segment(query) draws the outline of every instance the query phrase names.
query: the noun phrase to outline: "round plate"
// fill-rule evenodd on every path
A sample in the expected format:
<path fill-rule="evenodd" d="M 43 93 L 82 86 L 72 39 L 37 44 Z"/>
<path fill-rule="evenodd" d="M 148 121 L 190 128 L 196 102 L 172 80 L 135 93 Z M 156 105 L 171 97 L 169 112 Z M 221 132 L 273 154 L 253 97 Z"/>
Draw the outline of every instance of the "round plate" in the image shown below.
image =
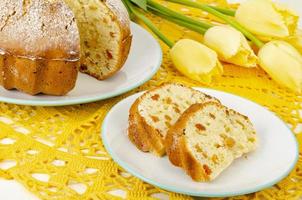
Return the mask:
<path fill-rule="evenodd" d="M 205 183 L 201 183 L 195 182 L 181 169 L 172 165 L 166 156 L 162 158 L 157 157 L 149 153 L 144 153 L 138 150 L 129 140 L 127 136 L 128 120 L 129 109 L 132 104 L 141 94 L 136 94 L 123 100 L 113 107 L 106 117 L 103 124 L 102 131 L 102 137 L 104 145 L 114 160 L 116 162 L 127 171 L 146 182 L 166 190 L 179 193 L 196 196 L 213 197 L 222 197 L 240 195 L 255 192 L 271 186 L 278 182 L 290 173 L 298 159 L 298 145 L 295 137 L 285 123 L 272 113 L 263 107 L 250 101 L 237 96 L 222 92 L 208 89 L 197 89 L 217 98 L 225 105 L 249 117 L 254 125 L 259 139 L 259 145 L 256 151 L 250 153 L 234 161 L 231 166 L 224 171 L 218 178 L 211 182 Z"/>
<path fill-rule="evenodd" d="M 131 28 L 133 36 L 133 40 L 128 59 L 122 69 L 112 77 L 103 81 L 99 81 L 85 74 L 79 73 L 78 79 L 75 88 L 65 96 L 55 96 L 43 95 L 31 96 L 15 90 L 8 91 L 1 87 L 0 88 L 0 101 L 10 103 L 26 105 L 47 106 L 57 106 L 77 104 L 92 102 L 109 98 L 116 96 L 129 91 L 141 85 L 150 79 L 157 71 L 161 64 L 162 58 L 162 53 L 161 48 L 157 41 L 153 38 L 151 34 L 135 23 L 131 23 Z"/>

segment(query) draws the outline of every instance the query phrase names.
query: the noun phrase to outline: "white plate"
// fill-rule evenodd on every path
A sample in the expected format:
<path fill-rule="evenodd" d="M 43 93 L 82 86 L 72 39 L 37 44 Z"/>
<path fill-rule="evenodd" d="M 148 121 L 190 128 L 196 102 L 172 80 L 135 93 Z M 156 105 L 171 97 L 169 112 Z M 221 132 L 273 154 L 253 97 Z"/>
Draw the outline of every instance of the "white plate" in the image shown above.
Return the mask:
<path fill-rule="evenodd" d="M 216 179 L 209 183 L 200 183 L 192 181 L 190 177 L 185 174 L 183 170 L 172 165 L 169 161 L 167 157 L 159 158 L 149 153 L 144 153 L 138 150 L 128 139 L 127 134 L 129 108 L 137 97 L 139 97 L 142 93 L 131 96 L 123 100 L 113 107 L 106 117 L 103 124 L 102 131 L 102 137 L 104 145 L 114 160 L 123 168 L 135 176 L 151 184 L 166 190 L 196 196 L 220 197 L 240 195 L 255 192 L 271 186 L 287 176 L 294 166 L 298 158 L 298 145 L 294 136 L 286 124 L 275 115 L 266 109 L 255 103 L 237 96 L 222 92 L 208 89 L 198 89 L 219 99 L 223 104 L 249 117 L 254 125 L 256 129 L 259 139 L 259 145 L 255 152 L 247 154 L 247 158 L 239 158 Z"/>
<path fill-rule="evenodd" d="M 77 104 L 86 103 L 105 99 L 116 96 L 129 91 L 141 85 L 150 79 L 157 71 L 161 64 L 162 58 L 162 54 L 161 47 L 152 35 L 135 23 L 131 23 L 131 27 L 133 36 L 133 40 L 128 59 L 122 69 L 115 76 L 103 81 L 99 81 L 85 74 L 79 73 L 78 79 L 75 88 L 65 96 L 51 96 L 45 95 L 31 96 L 15 90 L 9 91 L 0 86 L 0 101 L 17 104 L 28 105 L 51 106 L 57 106 Z"/>

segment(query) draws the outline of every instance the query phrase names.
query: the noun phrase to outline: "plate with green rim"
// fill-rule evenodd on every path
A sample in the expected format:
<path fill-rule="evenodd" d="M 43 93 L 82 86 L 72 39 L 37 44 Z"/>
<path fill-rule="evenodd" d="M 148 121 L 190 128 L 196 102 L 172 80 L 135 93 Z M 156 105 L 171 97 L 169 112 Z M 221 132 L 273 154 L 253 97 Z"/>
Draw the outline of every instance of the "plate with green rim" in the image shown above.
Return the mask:
<path fill-rule="evenodd" d="M 103 144 L 114 161 L 131 174 L 148 183 L 168 191 L 194 196 L 207 197 L 227 197 L 247 194 L 259 191 L 270 187 L 283 179 L 292 171 L 296 164 L 299 156 L 298 145 L 297 141 L 294 135 L 285 123 L 277 116 L 265 108 L 253 102 L 238 96 L 220 91 L 209 89 L 195 88 L 220 100 L 223 104 L 249 117 L 256 130 L 259 142 L 256 150 L 237 159 L 224 171 L 214 180 L 210 182 L 195 182 L 181 169 L 172 165 L 166 155 L 161 158 L 149 153 L 142 152 L 133 145 L 128 138 L 127 134 L 129 110 L 134 101 L 143 93 L 135 94 L 124 99 L 114 106 L 105 117 L 102 128 L 101 133 Z"/>
<path fill-rule="evenodd" d="M 120 95 L 129 91 L 141 85 L 152 78 L 159 68 L 162 61 L 162 51 L 160 46 L 156 39 L 148 32 L 140 26 L 132 22 L 131 24 L 131 28 L 133 39 L 129 55 L 127 61 L 120 71 L 111 78 L 101 81 L 97 80 L 94 78 L 85 74 L 79 73 L 76 85 L 74 89 L 64 96 L 37 95 L 33 96 L 14 90 L 6 90 L 2 87 L 0 87 L 0 102 L 12 103 L 14 104 L 38 106 L 59 106 L 88 103 L 106 99 Z"/>

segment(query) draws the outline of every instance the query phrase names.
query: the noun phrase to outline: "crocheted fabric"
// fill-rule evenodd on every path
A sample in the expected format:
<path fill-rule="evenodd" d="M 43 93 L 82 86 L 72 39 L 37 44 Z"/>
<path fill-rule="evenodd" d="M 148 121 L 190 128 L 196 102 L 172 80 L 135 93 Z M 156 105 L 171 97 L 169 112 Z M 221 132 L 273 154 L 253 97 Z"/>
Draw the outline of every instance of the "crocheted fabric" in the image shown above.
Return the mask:
<path fill-rule="evenodd" d="M 165 82 L 176 82 L 191 86 L 205 86 L 186 78 L 176 71 L 170 60 L 168 48 L 163 43 L 164 58 L 162 66 L 153 79 L 135 90 L 122 96 L 107 100 L 89 104 L 63 107 L 38 107 L 22 106 L 0 103 L 0 177 L 7 179 L 13 179 L 21 183 L 30 191 L 42 199 L 70 200 L 77 199 L 93 200 L 114 199 L 135 199 L 139 200 L 168 197 L 172 200 L 179 200 L 192 199 L 192 197 L 168 192 L 145 183 L 127 173 L 112 160 L 104 148 L 100 136 L 100 128 L 104 117 L 110 108 L 120 100 L 131 94 L 157 86 Z M 274 112 L 287 122 L 297 137 L 300 143 L 302 142 L 302 96 L 298 96 L 277 84 L 260 68 L 250 69 L 225 64 L 223 76 L 214 80 L 208 87 L 233 93 L 250 99 L 266 107 Z M 300 158 L 296 167 L 287 178 L 270 188 L 253 194 L 229 199 L 299 199 L 302 195 L 302 158 L 300 153 Z M 174 25 L 166 21 L 150 16 L 162 32 L 174 40 L 187 37 L 200 40 L 202 36 Z M 200 11 L 173 5 L 174 9 L 193 16 L 201 16 L 217 20 Z M 229 6 L 223 1 L 218 1 L 221 6 Z M 172 5 L 165 2 L 160 2 L 171 7 Z"/>

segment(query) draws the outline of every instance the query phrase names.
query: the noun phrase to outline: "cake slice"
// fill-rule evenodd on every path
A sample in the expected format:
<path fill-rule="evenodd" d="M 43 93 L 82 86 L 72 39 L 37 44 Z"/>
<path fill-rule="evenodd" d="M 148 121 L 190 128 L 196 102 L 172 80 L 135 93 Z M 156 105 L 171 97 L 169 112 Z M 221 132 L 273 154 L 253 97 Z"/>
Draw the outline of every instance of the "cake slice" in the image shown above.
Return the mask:
<path fill-rule="evenodd" d="M 79 30 L 81 45 L 81 64 L 80 71 L 88 74 L 100 80 L 105 79 L 115 74 L 124 64 L 127 59 L 131 44 L 132 38 L 130 27 L 130 19 L 127 11 L 121 0 L 64 0 L 74 12 Z"/>
<path fill-rule="evenodd" d="M 203 103 L 209 101 L 219 102 L 218 100 L 199 91 L 181 85 L 173 84 L 165 84 L 148 92 L 147 92 L 137 99 L 130 109 L 129 122 L 128 135 L 131 141 L 135 144 L 137 148 L 145 152 L 151 152 L 159 156 L 165 155 L 165 146 L 164 141 L 168 130 L 178 119 L 187 108 L 196 103 Z"/>
<path fill-rule="evenodd" d="M 256 147 L 257 139 L 255 131 L 252 124 L 248 118 L 216 102 L 209 102 L 202 104 L 196 104 L 187 109 L 183 115 L 179 119 L 169 130 L 166 137 L 166 150 L 172 164 L 179 167 L 183 168 L 187 174 L 191 176 L 194 181 L 210 181 L 214 179 L 230 165 L 236 158 L 240 157 L 244 154 L 254 150 Z"/>

